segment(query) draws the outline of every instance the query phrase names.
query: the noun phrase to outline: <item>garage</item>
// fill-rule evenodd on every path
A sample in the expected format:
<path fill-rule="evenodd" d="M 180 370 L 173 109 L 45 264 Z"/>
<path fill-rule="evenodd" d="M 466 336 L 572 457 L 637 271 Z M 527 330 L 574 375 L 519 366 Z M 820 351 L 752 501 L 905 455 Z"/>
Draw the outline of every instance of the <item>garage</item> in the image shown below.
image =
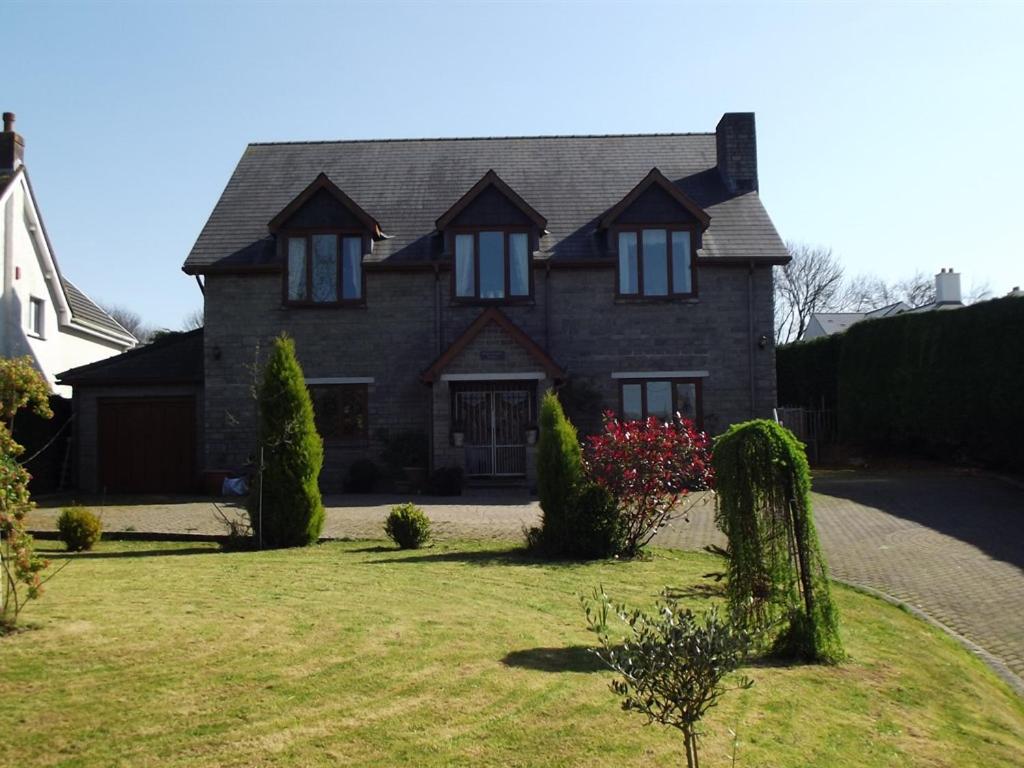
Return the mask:
<path fill-rule="evenodd" d="M 160 398 L 101 398 L 97 400 L 98 414 L 99 488 L 109 493 L 184 493 L 194 490 L 196 474 L 196 407 L 194 397 L 164 397 Z"/>
<path fill-rule="evenodd" d="M 114 494 L 192 494 L 199 489 L 202 457 L 203 379 L 203 334 L 201 329 L 186 333 L 173 333 L 125 353 L 60 374 L 57 380 L 72 387 L 74 473 L 80 490 L 93 493 Z"/>

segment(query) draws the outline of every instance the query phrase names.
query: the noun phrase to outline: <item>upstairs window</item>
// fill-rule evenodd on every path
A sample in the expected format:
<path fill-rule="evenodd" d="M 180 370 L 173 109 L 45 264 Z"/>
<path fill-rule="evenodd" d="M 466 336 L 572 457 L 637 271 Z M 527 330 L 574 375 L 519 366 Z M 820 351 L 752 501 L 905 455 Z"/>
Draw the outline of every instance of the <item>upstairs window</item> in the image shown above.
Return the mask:
<path fill-rule="evenodd" d="M 290 303 L 324 304 L 359 303 L 363 298 L 363 276 L 361 264 L 363 245 L 362 235 L 342 235 L 330 233 L 315 233 L 304 236 L 288 236 L 287 241 L 287 298 Z"/>
<path fill-rule="evenodd" d="M 42 338 L 44 334 L 45 306 L 45 300 L 34 297 L 30 297 L 28 312 L 28 330 L 30 334 Z"/>
<path fill-rule="evenodd" d="M 469 233 L 455 233 L 454 238 L 455 257 L 453 274 L 454 297 L 459 300 L 474 300 L 497 301 L 512 299 L 527 299 L 531 294 L 531 279 L 529 239 L 528 233 L 498 230 L 483 230 Z"/>
<path fill-rule="evenodd" d="M 623 296 L 665 297 L 672 296 L 694 296 L 692 239 L 690 230 L 677 230 L 662 228 L 645 228 L 632 230 L 619 230 L 618 235 L 618 295 Z"/>

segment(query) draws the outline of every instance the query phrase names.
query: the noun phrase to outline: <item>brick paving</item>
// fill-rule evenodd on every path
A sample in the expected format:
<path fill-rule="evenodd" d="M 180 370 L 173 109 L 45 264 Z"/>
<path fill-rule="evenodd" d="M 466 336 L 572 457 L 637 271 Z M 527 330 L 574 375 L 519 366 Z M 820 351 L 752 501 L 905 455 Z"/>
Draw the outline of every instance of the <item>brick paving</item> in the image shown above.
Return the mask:
<path fill-rule="evenodd" d="M 821 472 L 814 477 L 814 505 L 819 534 L 833 575 L 846 581 L 873 588 L 909 604 L 982 648 L 1019 678 L 1024 677 L 1024 488 L 996 478 L 933 472 Z M 540 508 L 524 491 L 490 491 L 451 498 L 425 498 L 418 500 L 434 522 L 438 538 L 521 538 L 523 528 L 537 522 Z M 99 504 L 97 500 L 84 500 L 101 510 L 106 530 L 172 534 L 222 534 L 225 528 L 217 513 L 238 514 L 237 505 L 201 500 L 150 498 L 134 503 Z M 326 497 L 327 514 L 324 535 L 331 538 L 382 538 L 382 524 L 391 506 L 406 497 L 370 496 Z M 697 550 L 710 543 L 725 544 L 714 525 L 712 504 L 695 504 L 687 522 L 678 521 L 658 534 L 656 545 Z M 35 530 L 52 530 L 60 499 L 43 500 L 28 520 Z"/>

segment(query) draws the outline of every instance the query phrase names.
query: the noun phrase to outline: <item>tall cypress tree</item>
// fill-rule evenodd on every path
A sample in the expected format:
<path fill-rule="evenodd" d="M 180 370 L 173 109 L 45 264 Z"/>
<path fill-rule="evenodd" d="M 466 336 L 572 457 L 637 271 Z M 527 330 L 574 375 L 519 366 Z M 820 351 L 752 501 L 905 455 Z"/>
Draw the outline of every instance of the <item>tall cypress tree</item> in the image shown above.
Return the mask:
<path fill-rule="evenodd" d="M 548 390 L 543 397 L 540 412 L 540 432 L 536 457 L 538 492 L 543 515 L 542 526 L 543 546 L 552 554 L 564 554 L 571 549 L 571 519 L 576 498 L 582 478 L 582 454 L 576 430 L 566 417 L 558 398 L 553 391 Z"/>
<path fill-rule="evenodd" d="M 323 462 L 323 444 L 315 428 L 313 408 L 301 368 L 296 358 L 293 341 L 283 333 L 275 341 L 264 371 L 258 395 L 259 421 L 259 444 L 263 451 L 263 469 L 250 494 L 249 509 L 255 535 L 264 547 L 276 548 L 308 545 L 317 541 L 323 528 L 324 514 L 318 479 Z"/>

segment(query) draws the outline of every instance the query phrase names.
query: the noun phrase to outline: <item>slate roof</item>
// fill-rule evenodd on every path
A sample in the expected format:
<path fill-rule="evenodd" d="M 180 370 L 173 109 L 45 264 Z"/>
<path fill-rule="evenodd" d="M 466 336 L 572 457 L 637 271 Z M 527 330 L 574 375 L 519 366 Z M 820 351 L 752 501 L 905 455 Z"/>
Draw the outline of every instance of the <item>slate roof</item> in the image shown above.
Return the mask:
<path fill-rule="evenodd" d="M 57 375 L 58 384 L 88 385 L 129 384 L 165 384 L 202 383 L 204 377 L 203 328 L 187 332 L 168 334 L 151 343 L 132 349 L 121 354 L 63 372 Z"/>
<path fill-rule="evenodd" d="M 856 323 L 866 319 L 875 319 L 912 311 L 906 303 L 901 301 L 865 312 L 814 313 L 811 319 L 817 320 L 826 335 L 843 332 Z"/>
<path fill-rule="evenodd" d="M 756 192 L 731 194 L 716 169 L 716 142 L 714 133 L 642 135 L 340 141 L 293 143 L 255 143 L 248 146 L 182 268 L 189 273 L 236 266 L 273 266 L 278 261 L 266 225 L 322 172 L 379 223 L 389 238 L 375 243 L 369 261 L 416 262 L 438 257 L 439 245 L 434 222 L 491 169 L 546 219 L 548 232 L 541 240 L 539 257 L 564 261 L 604 257 L 605 239 L 596 235 L 597 221 L 655 167 L 712 216 L 699 256 L 783 260 L 789 257 Z"/>
<path fill-rule="evenodd" d="M 122 326 L 112 317 L 97 305 L 75 285 L 61 275 L 60 279 L 66 295 L 73 319 L 116 333 L 132 335 L 129 331 Z"/>
<path fill-rule="evenodd" d="M 861 312 L 850 312 L 848 313 L 816 313 L 811 317 L 817 320 L 826 335 L 830 335 L 842 332 L 846 330 L 855 323 L 859 322 L 865 318 L 865 313 Z"/>

